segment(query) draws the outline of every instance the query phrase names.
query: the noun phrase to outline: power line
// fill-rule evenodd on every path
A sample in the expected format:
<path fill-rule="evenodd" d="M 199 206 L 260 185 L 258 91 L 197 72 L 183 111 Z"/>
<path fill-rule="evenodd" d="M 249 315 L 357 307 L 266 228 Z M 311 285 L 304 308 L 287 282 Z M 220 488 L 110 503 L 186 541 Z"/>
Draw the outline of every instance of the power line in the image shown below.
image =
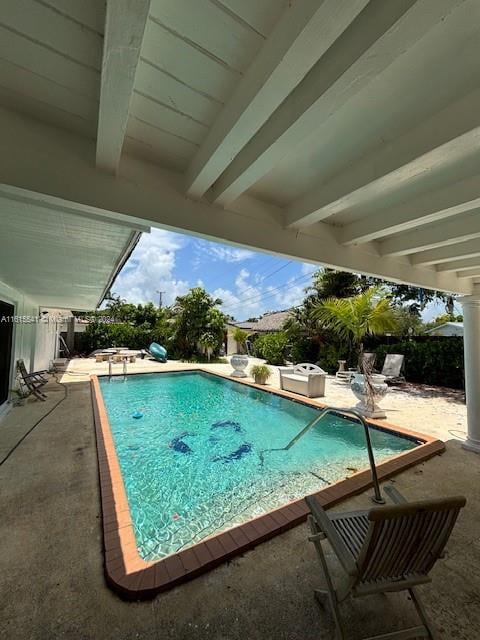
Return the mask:
<path fill-rule="evenodd" d="M 286 267 L 294 261 L 289 260 L 286 264 L 285 264 L 281 266 L 277 269 L 267 275 L 263 277 L 262 278 L 262 282 L 266 279 L 277 273 Z"/>
<path fill-rule="evenodd" d="M 254 271 L 255 277 L 263 282 L 266 279 L 277 273 L 293 262 L 291 260 L 274 269 L 273 271 L 269 271 L 271 264 L 269 266 L 265 271 L 265 275 L 262 275 L 261 270 L 259 272 L 259 267 L 266 265 L 267 263 L 271 263 L 271 259 L 276 260 L 282 259 L 274 256 L 270 256 L 262 261 L 260 263 L 256 268 L 254 265 L 245 265 L 245 268 L 250 272 Z M 222 288 L 229 285 L 223 285 L 228 274 L 222 274 L 224 275 L 220 278 L 220 282 L 217 278 L 215 285 L 210 284 L 209 287 L 210 290 L 214 290 L 218 288 Z M 238 263 L 232 263 L 232 267 L 234 265 L 238 265 Z"/>
<path fill-rule="evenodd" d="M 306 282 L 311 279 L 313 274 L 310 273 L 299 276 L 272 289 L 271 289 L 265 293 L 261 292 L 249 297 L 243 299 L 239 299 L 236 303 L 233 303 L 229 305 L 225 305 L 225 309 L 231 308 L 235 308 L 242 304 L 254 302 L 259 302 L 269 298 L 275 296 L 278 291 L 284 289 L 288 290 L 298 285 L 301 280 Z"/>

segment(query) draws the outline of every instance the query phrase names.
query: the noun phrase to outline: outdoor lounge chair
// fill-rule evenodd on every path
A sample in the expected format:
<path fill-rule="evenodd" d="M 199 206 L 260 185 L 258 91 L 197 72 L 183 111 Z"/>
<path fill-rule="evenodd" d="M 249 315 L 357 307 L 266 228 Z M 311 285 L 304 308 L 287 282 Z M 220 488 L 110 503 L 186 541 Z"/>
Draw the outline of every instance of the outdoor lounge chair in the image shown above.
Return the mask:
<path fill-rule="evenodd" d="M 415 587 L 431 581 L 429 573 L 440 556 L 448 540 L 460 510 L 466 503 L 464 496 L 408 503 L 394 487 L 386 487 L 386 491 L 395 504 L 373 508 L 367 511 L 358 511 L 342 513 L 327 513 L 316 498 L 312 496 L 305 498 L 310 509 L 309 522 L 312 534 L 308 539 L 313 542 L 318 553 L 328 588 L 315 590 L 316 597 L 328 596 L 336 626 L 337 636 L 341 640 L 345 639 L 339 607 L 340 603 L 349 596 L 358 597 L 374 594 L 408 590 L 422 624 L 399 631 L 372 636 L 364 640 L 404 640 L 418 637 L 439 638 L 426 614 Z M 346 583 L 339 589 L 335 589 L 321 542 L 327 539 L 346 573 Z"/>
<path fill-rule="evenodd" d="M 292 367 L 278 367 L 280 376 L 280 388 L 292 392 L 309 397 L 319 397 L 325 395 L 325 382 L 327 373 L 317 366 L 309 363 L 302 363 Z"/>
<path fill-rule="evenodd" d="M 23 360 L 17 360 L 17 369 L 23 397 L 28 397 L 29 395 L 33 395 L 38 399 L 43 401 L 47 399 L 46 394 L 41 391 L 41 387 L 48 381 L 42 377 L 43 371 L 30 374 L 27 373 Z"/>
<path fill-rule="evenodd" d="M 385 381 L 388 383 L 406 383 L 405 376 L 403 375 L 404 359 L 404 355 L 388 353 L 386 354 L 384 364 L 381 373 L 381 375 L 385 376 Z"/>

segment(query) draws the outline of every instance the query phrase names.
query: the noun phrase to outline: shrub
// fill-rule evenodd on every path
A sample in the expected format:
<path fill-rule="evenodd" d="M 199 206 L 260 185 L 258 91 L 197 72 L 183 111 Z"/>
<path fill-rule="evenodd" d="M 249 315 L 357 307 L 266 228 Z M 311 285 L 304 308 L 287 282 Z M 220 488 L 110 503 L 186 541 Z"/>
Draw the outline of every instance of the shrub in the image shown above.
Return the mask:
<path fill-rule="evenodd" d="M 464 362 L 463 337 L 441 337 L 427 336 L 390 344 L 381 344 L 376 347 L 375 352 L 377 356 L 376 360 L 378 369 L 382 366 L 386 353 L 398 353 L 405 355 L 405 374 L 407 381 L 460 389 L 464 388 Z"/>
<path fill-rule="evenodd" d="M 299 336 L 293 340 L 289 340 L 288 357 L 294 363 L 309 362 L 313 363 L 317 361 L 319 356 L 319 344 L 310 338 L 305 336 Z"/>
<path fill-rule="evenodd" d="M 350 353 L 349 344 L 334 342 L 329 342 L 321 345 L 318 360 L 319 366 L 326 371 L 331 374 L 335 373 L 338 369 L 338 360 L 349 360 Z"/>
<path fill-rule="evenodd" d="M 287 336 L 282 332 L 278 332 L 259 337 L 255 341 L 253 345 L 253 355 L 266 360 L 268 364 L 275 365 L 283 365 L 285 362 L 287 346 Z"/>

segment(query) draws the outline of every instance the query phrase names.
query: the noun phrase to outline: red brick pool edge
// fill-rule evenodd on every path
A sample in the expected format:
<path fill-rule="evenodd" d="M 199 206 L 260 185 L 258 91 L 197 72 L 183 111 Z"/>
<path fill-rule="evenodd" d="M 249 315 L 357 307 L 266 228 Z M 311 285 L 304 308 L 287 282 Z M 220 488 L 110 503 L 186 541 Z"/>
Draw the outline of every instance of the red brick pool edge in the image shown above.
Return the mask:
<path fill-rule="evenodd" d="M 139 556 L 127 498 L 108 418 L 97 375 L 90 377 L 97 448 L 102 512 L 106 578 L 109 586 L 124 597 L 132 599 L 151 598 L 156 594 L 211 569 L 236 555 L 240 554 L 304 521 L 309 511 L 304 499 L 298 499 L 252 520 L 206 539 L 186 549 L 170 555 L 159 561 L 147 562 Z M 443 442 L 383 421 L 372 420 L 368 421 L 386 430 L 413 437 L 422 443 L 416 448 L 388 459 L 377 466 L 378 480 L 384 480 L 445 450 Z M 326 508 L 342 500 L 364 491 L 372 486 L 370 470 L 364 470 L 356 473 L 314 494 Z M 322 405 L 291 393 L 269 388 L 268 392 L 317 408 Z M 266 391 L 263 387 L 250 382 L 237 382 Z M 207 373 L 230 379 L 226 376 L 208 371 Z M 193 371 L 205 371 L 199 367 Z"/>

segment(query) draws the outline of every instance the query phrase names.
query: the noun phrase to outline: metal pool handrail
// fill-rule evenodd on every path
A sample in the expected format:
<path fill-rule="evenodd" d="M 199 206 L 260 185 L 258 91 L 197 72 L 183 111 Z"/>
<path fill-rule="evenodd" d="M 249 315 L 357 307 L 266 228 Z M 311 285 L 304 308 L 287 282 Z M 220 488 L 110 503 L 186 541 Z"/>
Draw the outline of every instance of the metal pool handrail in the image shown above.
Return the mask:
<path fill-rule="evenodd" d="M 112 373 L 112 367 L 113 363 L 112 358 L 109 358 L 108 363 L 108 380 L 110 383 L 113 374 Z M 123 378 L 124 382 L 126 381 L 127 377 L 127 358 L 123 358 Z"/>
<path fill-rule="evenodd" d="M 364 429 L 365 436 L 374 490 L 374 495 L 371 500 L 379 504 L 384 504 L 385 502 L 380 490 L 374 456 L 371 441 L 368 424 L 362 415 L 354 409 L 348 409 L 332 407 L 326 407 L 301 430 L 285 447 L 278 449 L 272 449 L 261 452 L 261 458 L 263 462 L 263 454 L 267 451 L 287 451 L 312 428 L 328 414 L 341 414 L 349 417 L 353 417 L 361 423 Z"/>

